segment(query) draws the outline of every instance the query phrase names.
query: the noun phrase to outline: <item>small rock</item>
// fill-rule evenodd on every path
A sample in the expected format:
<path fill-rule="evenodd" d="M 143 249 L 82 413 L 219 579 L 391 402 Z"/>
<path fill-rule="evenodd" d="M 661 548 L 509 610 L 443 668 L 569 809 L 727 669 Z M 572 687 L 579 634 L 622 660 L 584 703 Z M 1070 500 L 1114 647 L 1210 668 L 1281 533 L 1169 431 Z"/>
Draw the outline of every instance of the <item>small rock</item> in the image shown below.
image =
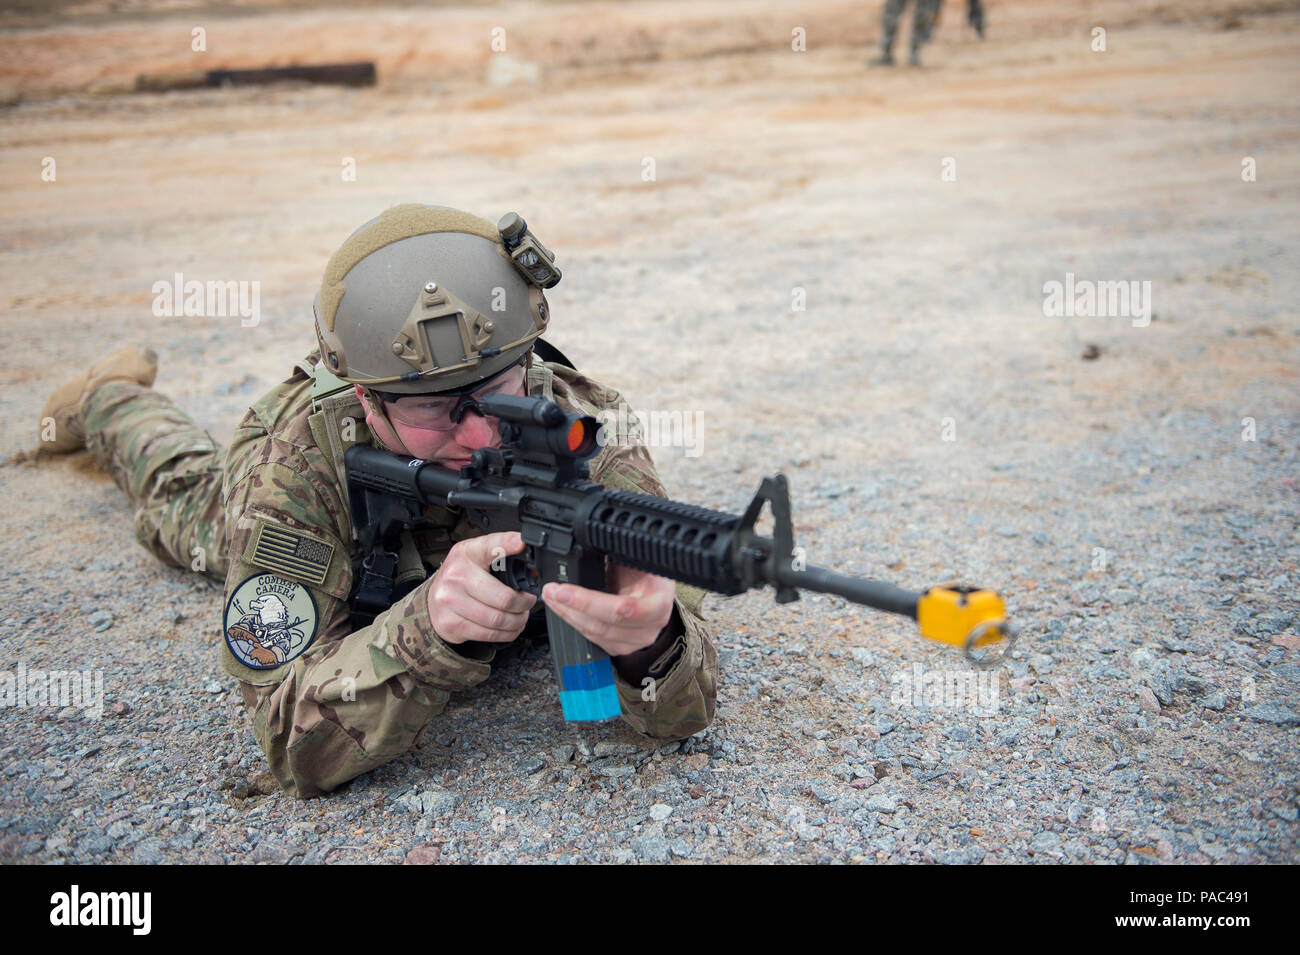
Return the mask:
<path fill-rule="evenodd" d="M 1050 674 L 1055 667 L 1055 662 L 1053 658 L 1046 654 L 1031 652 L 1028 659 L 1030 665 L 1038 674 L 1046 676 Z"/>
<path fill-rule="evenodd" d="M 1136 591 L 1128 588 L 1118 588 L 1108 593 L 1107 598 L 1112 605 L 1119 606 L 1123 606 L 1132 603 L 1137 599 L 1138 595 Z"/>
<path fill-rule="evenodd" d="M 1213 691 L 1213 685 L 1208 681 L 1180 670 L 1172 675 L 1172 684 L 1175 692 L 1185 693 L 1196 699 L 1200 699 Z"/>
<path fill-rule="evenodd" d="M 1233 627 L 1234 631 L 1243 635 L 1260 639 L 1268 638 L 1287 630 L 1295 620 L 1296 615 L 1292 612 L 1273 610 L 1257 614 L 1245 619 L 1238 620 Z"/>
<path fill-rule="evenodd" d="M 696 772 L 704 770 L 709 764 L 709 756 L 705 753 L 696 753 L 686 757 L 682 761 L 683 767 L 688 771 Z"/>
<path fill-rule="evenodd" d="M 413 848 L 406 854 L 403 865 L 430 865 L 438 862 L 441 855 L 441 847 L 433 844 L 423 844 Z"/>
<path fill-rule="evenodd" d="M 1143 686 L 1139 691 L 1139 704 L 1144 711 L 1157 715 L 1161 712 L 1160 704 L 1155 694 L 1149 686 Z"/>
<path fill-rule="evenodd" d="M 811 794 L 820 802 L 824 804 L 832 802 L 838 798 L 838 794 L 834 788 L 818 784 L 815 784 L 810 787 Z"/>
<path fill-rule="evenodd" d="M 214 680 L 207 683 L 205 687 L 205 692 L 211 694 L 218 694 L 222 692 L 223 688 L 221 684 Z"/>
<path fill-rule="evenodd" d="M 871 653 L 867 648 L 855 647 L 850 650 L 851 658 L 861 666 L 870 666 L 874 664 L 874 659 Z"/>
<path fill-rule="evenodd" d="M 667 819 L 673 812 L 673 807 L 662 803 L 658 803 L 650 807 L 649 814 L 652 819 L 661 822 Z"/>
<path fill-rule="evenodd" d="M 592 773 L 609 778 L 621 778 L 634 775 L 636 770 L 634 766 L 621 761 L 617 755 L 593 760 L 589 766 Z"/>
<path fill-rule="evenodd" d="M 1167 666 L 1155 665 L 1144 673 L 1144 680 L 1160 704 L 1167 706 L 1173 704 L 1173 684 L 1169 674 Z"/>
<path fill-rule="evenodd" d="M 117 841 L 123 840 L 132 834 L 133 824 L 126 820 L 119 820 L 108 827 L 106 834 L 110 839 Z"/>
<path fill-rule="evenodd" d="M 455 809 L 460 800 L 460 796 L 448 790 L 442 789 L 435 789 L 422 793 L 410 792 L 398 799 L 397 803 L 410 811 L 423 815 L 438 815 L 448 813 Z"/>
<path fill-rule="evenodd" d="M 668 861 L 669 853 L 668 843 L 662 834 L 652 833 L 631 840 L 631 846 L 633 851 L 641 861 L 663 863 Z"/>
<path fill-rule="evenodd" d="M 1300 664 L 1294 663 L 1284 663 L 1273 666 L 1270 670 L 1270 674 L 1276 677 L 1280 677 L 1289 681 L 1300 683 Z"/>
<path fill-rule="evenodd" d="M 1244 715 L 1253 719 L 1282 726 L 1295 726 L 1300 725 L 1300 715 L 1280 704 L 1274 703 L 1262 703 L 1244 711 Z"/>
<path fill-rule="evenodd" d="M 150 838 L 142 841 L 135 848 L 132 855 L 132 860 L 135 864 L 146 865 L 155 865 L 164 864 L 166 860 L 163 855 L 164 844 L 160 838 Z"/>
<path fill-rule="evenodd" d="M 123 702 L 115 702 L 109 708 L 109 713 L 114 716 L 124 716 L 130 714 L 132 711 L 129 705 Z"/>
<path fill-rule="evenodd" d="M 795 832 L 799 839 L 810 842 L 817 841 L 821 839 L 823 835 L 823 828 L 811 826 L 806 823 L 799 823 L 795 828 Z"/>
<path fill-rule="evenodd" d="M 104 854 L 110 852 L 113 848 L 113 841 L 106 836 L 91 836 L 80 841 L 77 846 L 78 853 L 88 853 L 94 855 Z"/>
<path fill-rule="evenodd" d="M 639 750 L 635 745 L 624 743 L 620 743 L 603 741 L 596 744 L 594 748 L 593 753 L 596 758 L 601 758 L 613 756 L 630 755 L 635 753 Z"/>
<path fill-rule="evenodd" d="M 892 797 L 882 793 L 878 793 L 869 797 L 866 801 L 865 808 L 871 811 L 889 814 L 897 812 L 897 805 L 896 800 Z"/>
<path fill-rule="evenodd" d="M 516 765 L 515 769 L 517 774 L 528 775 L 538 772 L 545 768 L 545 763 L 542 759 L 535 757 L 528 757 L 519 761 Z"/>
<path fill-rule="evenodd" d="M 287 863 L 290 857 L 288 852 L 282 847 L 261 843 L 248 856 L 248 861 L 258 864 L 283 865 Z"/>
<path fill-rule="evenodd" d="M 962 848 L 940 852 L 935 857 L 936 862 L 943 865 L 972 865 L 981 863 L 986 855 L 985 850 L 977 846 L 969 846 Z"/>
<path fill-rule="evenodd" d="M 575 752 L 575 746 L 568 744 L 563 744 L 552 749 L 551 754 L 552 758 L 558 763 L 567 763 L 573 760 Z"/>
<path fill-rule="evenodd" d="M 1033 852 L 1044 852 L 1053 851 L 1059 849 L 1061 845 L 1061 838 L 1059 834 L 1053 831 L 1047 830 L 1037 834 L 1030 842 L 1029 847 Z"/>

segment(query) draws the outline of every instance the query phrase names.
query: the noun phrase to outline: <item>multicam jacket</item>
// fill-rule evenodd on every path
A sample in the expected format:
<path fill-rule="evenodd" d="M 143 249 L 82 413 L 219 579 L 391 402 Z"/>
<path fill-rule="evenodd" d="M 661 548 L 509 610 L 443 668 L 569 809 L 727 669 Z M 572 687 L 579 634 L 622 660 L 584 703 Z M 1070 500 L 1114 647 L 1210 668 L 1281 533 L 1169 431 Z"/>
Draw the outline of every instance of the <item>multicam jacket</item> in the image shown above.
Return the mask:
<path fill-rule="evenodd" d="M 360 548 L 352 531 L 342 454 L 353 443 L 377 444 L 364 422 L 364 409 L 350 388 L 323 395 L 314 352 L 296 366 L 294 374 L 248 410 L 227 451 L 224 493 L 228 555 L 221 662 L 225 671 L 239 680 L 258 741 L 283 789 L 302 797 L 323 793 L 409 750 L 428 723 L 446 706 L 451 692 L 474 686 L 487 678 L 495 648 L 480 643 L 451 648 L 432 631 L 425 586 L 418 586 L 362 630 L 352 628 L 349 605 Z M 625 722 L 642 734 L 664 740 L 683 738 L 710 724 L 716 707 L 717 657 L 699 607 L 703 592 L 679 584 L 674 614 L 675 644 L 649 667 L 653 693 L 615 673 Z M 454 543 L 480 532 L 449 510 L 429 508 L 425 522 L 403 536 L 396 582 L 424 580 L 438 567 Z M 528 393 L 553 399 L 564 409 L 593 415 L 622 401 L 617 393 L 564 366 L 535 360 L 529 370 Z M 621 435 L 607 442 L 591 463 L 591 478 L 607 486 L 666 496 L 646 448 Z M 282 665 L 248 649 L 258 641 L 246 623 L 256 608 L 293 642 L 295 655 Z"/>

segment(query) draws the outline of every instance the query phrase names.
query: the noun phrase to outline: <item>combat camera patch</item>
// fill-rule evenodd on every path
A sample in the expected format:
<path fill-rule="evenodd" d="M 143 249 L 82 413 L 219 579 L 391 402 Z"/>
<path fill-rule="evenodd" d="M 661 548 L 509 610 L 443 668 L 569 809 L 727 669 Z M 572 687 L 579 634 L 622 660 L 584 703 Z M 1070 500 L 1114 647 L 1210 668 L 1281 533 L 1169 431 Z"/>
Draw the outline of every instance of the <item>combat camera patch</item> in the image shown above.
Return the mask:
<path fill-rule="evenodd" d="M 335 546 L 318 539 L 265 521 L 259 521 L 246 556 L 247 562 L 319 588 L 325 581 Z"/>
<path fill-rule="evenodd" d="M 236 659 L 247 667 L 260 670 L 276 669 L 300 655 L 313 643 L 318 628 L 318 613 L 312 594 L 302 584 L 287 580 L 275 574 L 266 573 L 250 576 L 235 588 L 225 611 L 224 632 L 227 645 Z"/>

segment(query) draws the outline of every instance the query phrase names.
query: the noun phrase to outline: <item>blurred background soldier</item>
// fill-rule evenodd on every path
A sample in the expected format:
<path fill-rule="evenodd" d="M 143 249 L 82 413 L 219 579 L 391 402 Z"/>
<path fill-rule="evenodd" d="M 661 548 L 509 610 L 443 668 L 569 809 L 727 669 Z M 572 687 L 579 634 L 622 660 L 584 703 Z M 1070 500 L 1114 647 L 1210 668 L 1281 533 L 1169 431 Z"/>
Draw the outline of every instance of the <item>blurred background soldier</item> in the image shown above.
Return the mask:
<path fill-rule="evenodd" d="M 910 44 L 909 65 L 920 66 L 919 48 L 929 40 L 934 26 L 938 18 L 941 0 L 914 0 L 914 13 Z M 886 0 L 883 12 L 883 25 L 880 55 L 868 61 L 871 66 L 892 66 L 895 62 L 892 50 L 907 0 Z M 984 13 L 982 0 L 968 0 L 968 21 L 982 39 L 984 35 Z"/>

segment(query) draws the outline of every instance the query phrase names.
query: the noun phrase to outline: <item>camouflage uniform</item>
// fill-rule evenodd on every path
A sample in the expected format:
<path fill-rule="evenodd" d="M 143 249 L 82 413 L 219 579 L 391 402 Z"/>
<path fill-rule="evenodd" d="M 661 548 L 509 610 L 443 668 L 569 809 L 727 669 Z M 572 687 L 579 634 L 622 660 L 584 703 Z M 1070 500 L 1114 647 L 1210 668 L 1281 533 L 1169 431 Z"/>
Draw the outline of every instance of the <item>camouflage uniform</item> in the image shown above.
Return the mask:
<path fill-rule="evenodd" d="M 929 41 L 934 23 L 937 21 L 941 0 L 914 0 L 914 12 L 911 39 L 912 58 L 916 59 L 920 47 Z M 883 15 L 882 51 L 886 58 L 890 56 L 907 0 L 886 0 Z"/>
<path fill-rule="evenodd" d="M 451 692 L 479 684 L 488 676 L 496 645 L 470 643 L 453 648 L 433 634 L 424 586 L 418 586 L 363 628 L 353 630 L 348 604 L 360 549 L 352 534 L 342 454 L 353 443 L 376 444 L 352 387 L 313 398 L 315 351 L 296 366 L 292 376 L 251 407 L 225 453 L 166 398 L 132 382 L 109 382 L 94 391 L 85 404 L 85 428 L 90 449 L 137 505 L 136 530 L 141 543 L 165 563 L 196 570 L 224 583 L 227 615 L 223 630 L 250 618 L 236 597 L 258 577 L 296 594 L 309 593 L 315 610 L 314 631 L 300 654 L 279 667 L 248 666 L 232 652 L 230 636 L 220 644 L 222 669 L 237 679 L 252 718 L 254 733 L 283 789 L 303 798 L 325 792 L 409 750 L 426 725 L 446 706 Z M 645 672 L 655 681 L 653 697 L 614 668 L 624 720 L 638 732 L 661 740 L 680 739 L 709 725 L 715 712 L 717 657 L 700 610 L 702 591 L 679 584 L 668 639 L 676 640 Z M 404 534 L 396 581 L 420 581 L 438 567 L 454 543 L 480 532 L 445 508 L 428 508 L 425 523 Z M 551 398 L 567 410 L 594 414 L 621 401 L 619 395 L 567 367 L 533 360 L 528 373 L 528 393 Z M 591 462 L 591 478 L 607 486 L 666 496 L 646 449 L 638 444 L 612 439 Z"/>

